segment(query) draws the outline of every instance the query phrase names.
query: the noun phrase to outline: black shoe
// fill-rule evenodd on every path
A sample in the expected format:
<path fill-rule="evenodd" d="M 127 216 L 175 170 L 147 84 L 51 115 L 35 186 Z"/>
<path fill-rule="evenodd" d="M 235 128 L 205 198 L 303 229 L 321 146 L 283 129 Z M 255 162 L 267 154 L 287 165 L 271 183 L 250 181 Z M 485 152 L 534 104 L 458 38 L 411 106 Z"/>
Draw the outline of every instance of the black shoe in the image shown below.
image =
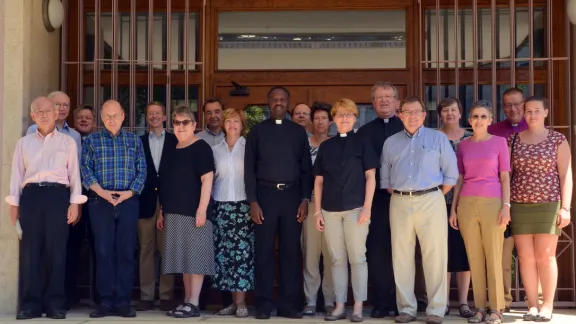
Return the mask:
<path fill-rule="evenodd" d="M 161 300 L 160 303 L 160 310 L 165 312 L 168 311 L 172 310 L 174 307 L 174 302 L 171 300 Z"/>
<path fill-rule="evenodd" d="M 25 320 L 37 318 L 41 318 L 42 316 L 42 314 L 38 312 L 36 312 L 32 310 L 22 310 L 16 315 L 16 319 L 19 320 Z"/>
<path fill-rule="evenodd" d="M 154 308 L 154 302 L 152 301 L 144 300 L 140 300 L 138 304 L 136 305 L 135 310 L 138 311 L 144 311 L 153 310 Z"/>
<path fill-rule="evenodd" d="M 255 314 L 255 319 L 266 320 L 270 319 L 270 312 L 261 311 L 257 311 L 256 316 Z"/>
<path fill-rule="evenodd" d="M 293 309 L 285 309 L 281 310 L 278 310 L 277 315 L 277 316 L 282 317 L 294 319 L 299 319 L 303 318 L 303 313 L 304 312 Z"/>
<path fill-rule="evenodd" d="M 89 315 L 90 318 L 101 318 L 105 317 L 112 316 L 116 315 L 110 307 L 103 306 L 99 306 L 96 310 L 92 311 Z"/>
<path fill-rule="evenodd" d="M 126 318 L 133 318 L 137 316 L 137 312 L 130 308 L 130 306 L 125 306 L 127 307 L 121 307 L 116 309 L 115 314 L 118 316 Z"/>
<path fill-rule="evenodd" d="M 46 313 L 46 317 L 52 319 L 66 319 L 66 311 L 60 310 L 51 310 Z"/>
<path fill-rule="evenodd" d="M 371 314 L 371 318 L 383 318 L 387 316 L 388 314 L 388 312 L 384 312 L 379 309 L 381 308 L 376 308 L 376 307 L 372 309 Z"/>

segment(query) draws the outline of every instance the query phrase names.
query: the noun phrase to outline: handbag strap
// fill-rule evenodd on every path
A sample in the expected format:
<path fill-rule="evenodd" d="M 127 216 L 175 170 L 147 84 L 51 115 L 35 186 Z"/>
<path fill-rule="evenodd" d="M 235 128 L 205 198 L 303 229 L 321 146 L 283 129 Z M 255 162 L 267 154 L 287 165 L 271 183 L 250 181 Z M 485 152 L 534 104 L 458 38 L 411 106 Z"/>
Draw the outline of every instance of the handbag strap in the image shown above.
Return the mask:
<path fill-rule="evenodd" d="M 511 154 L 510 161 L 512 169 L 511 177 L 511 181 L 513 179 L 515 171 L 514 170 L 512 161 L 513 159 L 514 150 L 516 141 L 518 137 L 518 133 L 515 133 L 513 139 L 511 146 Z"/>

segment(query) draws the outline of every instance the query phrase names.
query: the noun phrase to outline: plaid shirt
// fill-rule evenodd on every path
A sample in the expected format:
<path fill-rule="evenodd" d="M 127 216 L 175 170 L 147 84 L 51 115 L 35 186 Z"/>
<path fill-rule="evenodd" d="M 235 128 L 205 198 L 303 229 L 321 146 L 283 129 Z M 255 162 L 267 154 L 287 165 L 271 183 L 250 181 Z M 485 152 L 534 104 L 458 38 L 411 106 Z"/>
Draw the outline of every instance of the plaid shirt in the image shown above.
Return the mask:
<path fill-rule="evenodd" d="M 97 183 L 105 190 L 133 190 L 139 195 L 142 191 L 146 177 L 146 161 L 142 143 L 139 137 L 134 134 L 121 129 L 118 136 L 114 136 L 106 129 L 88 135 L 85 139 L 82 146 L 81 169 L 82 183 L 87 190 L 92 184 Z"/>

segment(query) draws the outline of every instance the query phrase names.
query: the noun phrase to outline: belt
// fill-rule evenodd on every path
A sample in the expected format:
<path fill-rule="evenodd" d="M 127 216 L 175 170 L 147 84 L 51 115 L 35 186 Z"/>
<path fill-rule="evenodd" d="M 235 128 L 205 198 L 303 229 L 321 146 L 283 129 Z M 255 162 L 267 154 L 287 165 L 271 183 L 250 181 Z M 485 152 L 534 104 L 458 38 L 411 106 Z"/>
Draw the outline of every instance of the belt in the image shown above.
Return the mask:
<path fill-rule="evenodd" d="M 402 196 L 406 195 L 407 196 L 419 196 L 433 192 L 437 191 L 440 189 L 438 187 L 434 187 L 432 188 L 423 190 L 413 191 L 403 191 L 393 190 L 393 193 Z"/>
<path fill-rule="evenodd" d="M 262 180 L 259 180 L 258 183 L 259 184 L 263 186 L 276 189 L 281 191 L 287 189 L 291 188 L 297 185 L 298 183 L 299 182 L 283 183 L 279 183 Z"/>
<path fill-rule="evenodd" d="M 38 182 L 36 183 L 29 183 L 24 187 L 51 187 L 64 188 L 68 188 L 68 186 L 64 184 L 52 182 Z"/>

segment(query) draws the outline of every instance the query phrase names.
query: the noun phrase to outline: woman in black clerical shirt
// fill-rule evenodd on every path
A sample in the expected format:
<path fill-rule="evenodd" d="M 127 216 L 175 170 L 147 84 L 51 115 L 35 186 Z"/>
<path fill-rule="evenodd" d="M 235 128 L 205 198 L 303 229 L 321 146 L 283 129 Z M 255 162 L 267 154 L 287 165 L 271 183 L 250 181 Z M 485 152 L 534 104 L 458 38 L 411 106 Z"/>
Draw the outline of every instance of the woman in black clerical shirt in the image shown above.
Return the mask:
<path fill-rule="evenodd" d="M 193 134 L 197 124 L 192 111 L 187 107 L 179 107 L 174 110 L 172 117 L 175 132 L 178 142 L 175 149 L 161 162 L 167 164 L 166 171 L 160 175 L 160 202 L 162 211 L 157 223 L 158 229 L 165 229 L 165 255 L 162 267 L 164 274 L 183 274 L 185 293 L 184 303 L 166 314 L 179 318 L 196 317 L 200 315 L 198 307 L 199 296 L 202 286 L 204 275 L 215 275 L 213 228 L 211 217 L 210 198 L 215 166 L 211 147 L 203 140 Z"/>
<path fill-rule="evenodd" d="M 354 310 L 350 320 L 354 322 L 362 322 L 362 306 L 367 297 L 367 285 L 368 273 L 366 259 L 366 241 L 370 221 L 372 200 L 375 188 L 375 170 L 379 165 L 379 159 L 371 146 L 357 135 L 353 129 L 358 113 L 358 109 L 355 103 L 348 99 L 342 99 L 333 105 L 331 113 L 338 130 L 338 134 L 320 145 L 313 171 L 315 177 L 314 194 L 316 226 L 319 231 L 323 231 L 332 259 L 332 273 L 336 298 L 336 308 L 324 320 L 331 321 L 347 318 L 344 306 L 347 298 L 348 274 L 348 261 L 351 266 L 352 285 L 354 298 Z"/>

